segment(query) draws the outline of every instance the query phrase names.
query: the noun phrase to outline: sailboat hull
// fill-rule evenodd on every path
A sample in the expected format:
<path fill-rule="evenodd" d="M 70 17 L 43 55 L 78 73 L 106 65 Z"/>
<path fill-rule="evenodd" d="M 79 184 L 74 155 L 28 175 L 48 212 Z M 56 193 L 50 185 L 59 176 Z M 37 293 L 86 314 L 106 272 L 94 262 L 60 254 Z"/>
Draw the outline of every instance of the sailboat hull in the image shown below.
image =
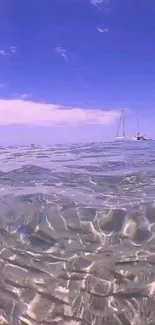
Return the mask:
<path fill-rule="evenodd" d="M 138 138 L 134 136 L 132 137 L 125 137 L 121 136 L 123 137 L 119 136 L 121 137 L 116 137 L 116 140 L 114 141 L 141 141 L 139 142 L 144 141 L 150 141 L 153 139 L 146 138 L 136 139 Z"/>
<path fill-rule="evenodd" d="M 131 136 L 133 137 L 122 136 L 118 136 L 117 138 L 116 136 L 116 141 L 137 141 L 137 137 Z"/>

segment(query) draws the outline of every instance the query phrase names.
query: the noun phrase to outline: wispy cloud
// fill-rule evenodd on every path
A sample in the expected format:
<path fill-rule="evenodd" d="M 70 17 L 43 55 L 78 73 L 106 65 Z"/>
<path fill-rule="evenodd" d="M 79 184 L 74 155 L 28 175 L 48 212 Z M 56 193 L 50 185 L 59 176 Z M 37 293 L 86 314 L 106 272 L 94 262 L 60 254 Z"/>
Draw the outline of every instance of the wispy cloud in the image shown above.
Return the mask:
<path fill-rule="evenodd" d="M 50 104 L 46 104 L 29 101 L 18 99 L 13 99 L 11 100 L 0 100 L 0 125 L 22 124 L 33 125 L 76 125 L 89 124 L 96 125 L 94 124 L 109 125 L 115 123 L 120 116 L 120 112 L 116 110 L 89 109 L 69 107 L 65 107 L 60 105 Z"/>
<path fill-rule="evenodd" d="M 0 55 L 4 56 L 8 56 L 12 54 L 15 54 L 17 52 L 17 48 L 15 46 L 11 46 L 7 49 L 0 49 Z"/>
<path fill-rule="evenodd" d="M 93 5 L 98 5 L 102 4 L 105 0 L 90 0 L 90 3 Z"/>
<path fill-rule="evenodd" d="M 98 27 L 96 28 L 99 33 L 108 33 L 108 29 L 106 28 L 102 28 Z"/>
<path fill-rule="evenodd" d="M 20 99 L 23 99 L 24 100 L 32 96 L 32 94 L 30 93 L 25 93 L 20 95 Z"/>
<path fill-rule="evenodd" d="M 60 47 L 56 47 L 55 49 L 56 53 L 62 56 L 64 60 L 68 63 L 67 56 L 67 52 L 64 48 Z"/>
<path fill-rule="evenodd" d="M 111 1 L 109 0 L 89 0 L 90 4 L 92 4 L 92 5 L 97 7 L 104 12 L 109 12 L 110 10 L 109 6 Z"/>
<path fill-rule="evenodd" d="M 10 52 L 14 54 L 15 53 L 17 52 L 17 48 L 14 46 L 10 46 L 9 51 L 10 49 Z"/>
<path fill-rule="evenodd" d="M 0 49 L 0 55 L 5 56 L 9 54 L 3 49 Z"/>

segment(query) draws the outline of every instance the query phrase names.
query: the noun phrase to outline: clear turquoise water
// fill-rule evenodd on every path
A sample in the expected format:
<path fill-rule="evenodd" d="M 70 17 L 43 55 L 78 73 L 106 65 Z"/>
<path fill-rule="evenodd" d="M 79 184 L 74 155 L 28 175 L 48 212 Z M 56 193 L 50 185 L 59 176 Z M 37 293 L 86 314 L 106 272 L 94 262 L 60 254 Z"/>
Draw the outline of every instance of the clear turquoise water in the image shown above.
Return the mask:
<path fill-rule="evenodd" d="M 155 142 L 109 143 L 95 143 L 37 148 L 33 149 L 29 147 L 16 147 L 0 148 L 0 268 L 1 272 L 0 293 L 0 320 L 5 320 L 10 324 L 50 324 L 91 325 L 112 324 L 153 325 L 155 317 L 155 168 Z"/>

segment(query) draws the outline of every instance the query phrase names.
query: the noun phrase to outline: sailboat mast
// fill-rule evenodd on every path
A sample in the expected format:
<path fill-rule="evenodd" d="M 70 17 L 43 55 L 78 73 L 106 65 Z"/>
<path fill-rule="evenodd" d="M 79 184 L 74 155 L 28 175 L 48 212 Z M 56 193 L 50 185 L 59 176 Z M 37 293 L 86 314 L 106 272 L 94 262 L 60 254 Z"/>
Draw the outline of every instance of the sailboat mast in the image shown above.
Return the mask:
<path fill-rule="evenodd" d="M 137 127 L 137 134 L 139 134 L 139 126 L 138 113 L 136 113 L 136 117 Z"/>
<path fill-rule="evenodd" d="M 118 128 L 116 136 L 117 138 L 119 136 L 119 132 L 122 120 L 122 115 L 123 117 L 122 113 L 124 112 L 122 112 L 120 117 L 119 122 Z"/>
<path fill-rule="evenodd" d="M 124 114 L 124 110 L 122 110 L 122 114 L 123 126 L 123 137 L 125 137 L 125 123 Z"/>

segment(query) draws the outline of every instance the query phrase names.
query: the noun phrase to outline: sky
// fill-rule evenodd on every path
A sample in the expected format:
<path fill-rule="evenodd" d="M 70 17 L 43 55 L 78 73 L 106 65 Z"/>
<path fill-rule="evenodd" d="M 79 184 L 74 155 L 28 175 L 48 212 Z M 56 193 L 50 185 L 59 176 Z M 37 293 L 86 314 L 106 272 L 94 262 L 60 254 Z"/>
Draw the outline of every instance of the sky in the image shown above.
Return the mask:
<path fill-rule="evenodd" d="M 19 144 L 28 144 L 32 143 L 43 144 L 96 141 L 111 141 L 115 138 L 121 110 L 125 109 L 125 123 L 127 135 L 133 135 L 137 132 L 136 123 L 136 116 L 138 116 L 140 132 L 155 138 L 155 129 L 154 125 L 155 111 L 155 0 L 149 0 L 23 0 L 1 0 L 0 5 L 0 133 L 0 143 Z"/>

